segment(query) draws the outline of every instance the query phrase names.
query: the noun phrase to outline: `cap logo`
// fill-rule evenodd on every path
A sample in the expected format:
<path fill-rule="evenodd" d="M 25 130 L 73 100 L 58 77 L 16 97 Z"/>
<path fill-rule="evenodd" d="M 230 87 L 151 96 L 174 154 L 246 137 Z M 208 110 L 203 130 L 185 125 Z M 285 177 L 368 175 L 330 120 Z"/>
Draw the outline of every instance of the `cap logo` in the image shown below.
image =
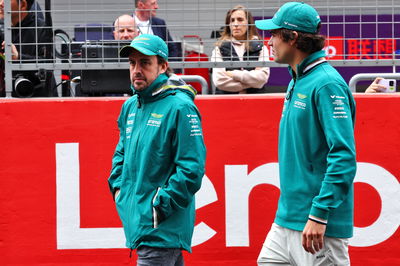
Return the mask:
<path fill-rule="evenodd" d="M 134 45 L 139 44 L 144 44 L 142 45 L 150 46 L 150 44 L 146 42 L 142 42 L 139 40 L 135 40 L 134 43 Z"/>
<path fill-rule="evenodd" d="M 149 40 L 149 38 L 141 37 L 137 37 L 136 36 L 135 41 L 138 40 L 136 41 L 145 40 Z"/>
<path fill-rule="evenodd" d="M 294 24 L 292 24 L 288 22 L 285 21 L 284 24 L 292 27 L 296 27 L 297 29 L 298 26 Z"/>
<path fill-rule="evenodd" d="M 166 56 L 165 52 L 161 51 L 163 50 L 158 50 L 158 54 L 162 54 L 162 55 Z"/>

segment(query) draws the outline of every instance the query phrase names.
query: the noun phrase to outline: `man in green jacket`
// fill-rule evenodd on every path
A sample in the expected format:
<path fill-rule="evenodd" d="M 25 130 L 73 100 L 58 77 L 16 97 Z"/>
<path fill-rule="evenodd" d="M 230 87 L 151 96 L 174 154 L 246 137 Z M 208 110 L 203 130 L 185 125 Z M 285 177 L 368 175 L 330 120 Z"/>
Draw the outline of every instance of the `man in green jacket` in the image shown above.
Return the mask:
<path fill-rule="evenodd" d="M 191 252 L 191 242 L 195 219 L 195 205 L 194 194 L 199 190 L 204 173 L 206 149 L 204 145 L 200 114 L 194 103 L 195 90 L 170 72 L 167 60 L 169 51 L 166 44 L 159 36 L 143 34 L 135 38 L 130 45 L 122 48 L 119 54 L 123 57 L 129 57 L 131 85 L 134 95 L 124 103 L 118 121 L 120 136 L 112 161 L 112 170 L 108 182 L 115 201 L 117 210 L 123 225 L 126 238 L 126 246 L 131 249 L 137 249 L 138 258 L 137 265 L 183 265 L 182 249 Z"/>
<path fill-rule="evenodd" d="M 323 49 L 325 38 L 318 34 L 321 23 L 320 17 L 314 8 L 306 4 L 298 2 L 289 2 L 280 7 L 272 19 L 256 21 L 256 26 L 262 30 L 269 30 L 271 34 L 270 45 L 276 62 L 288 64 L 292 79 L 288 87 L 281 118 L 279 134 L 279 143 L 280 195 L 276 217 L 258 258 L 258 265 L 350 265 L 348 250 L 348 239 L 353 235 L 353 181 L 356 171 L 356 161 L 354 135 L 355 103 L 347 84 L 335 69 L 326 61 Z"/>

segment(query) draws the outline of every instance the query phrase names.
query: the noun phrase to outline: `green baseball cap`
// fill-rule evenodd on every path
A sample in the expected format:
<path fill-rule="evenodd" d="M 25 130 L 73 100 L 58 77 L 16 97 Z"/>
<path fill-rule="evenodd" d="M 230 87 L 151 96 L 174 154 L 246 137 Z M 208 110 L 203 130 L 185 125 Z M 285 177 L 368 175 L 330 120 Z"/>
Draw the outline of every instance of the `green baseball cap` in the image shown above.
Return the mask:
<path fill-rule="evenodd" d="M 133 39 L 130 45 L 125 45 L 127 46 L 122 47 L 119 53 L 121 57 L 128 57 L 131 52 L 134 49 L 145 55 L 158 55 L 167 60 L 168 58 L 168 47 L 166 43 L 159 37 L 155 35 L 146 34 L 142 34 Z"/>
<path fill-rule="evenodd" d="M 258 29 L 265 30 L 271 30 L 283 28 L 302 32 L 311 33 L 317 33 L 318 25 L 321 21 L 320 17 L 318 13 L 314 8 L 309 5 L 302 2 L 288 2 L 281 6 L 275 14 L 272 19 L 260 20 L 255 21 L 255 24 Z"/>

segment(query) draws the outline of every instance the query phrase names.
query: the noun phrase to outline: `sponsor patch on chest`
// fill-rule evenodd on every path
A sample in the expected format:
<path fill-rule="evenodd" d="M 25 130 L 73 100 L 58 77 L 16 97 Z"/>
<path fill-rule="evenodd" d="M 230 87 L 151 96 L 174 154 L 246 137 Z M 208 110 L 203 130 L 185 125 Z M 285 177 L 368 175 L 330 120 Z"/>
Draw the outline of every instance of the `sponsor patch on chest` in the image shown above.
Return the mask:
<path fill-rule="evenodd" d="M 307 106 L 306 99 L 308 96 L 304 94 L 300 93 L 297 93 L 293 103 L 293 107 L 303 110 L 305 110 Z"/>
<path fill-rule="evenodd" d="M 297 108 L 304 110 L 305 110 L 307 105 L 306 104 L 306 103 L 301 101 L 295 100 L 294 103 L 294 107 Z"/>
<path fill-rule="evenodd" d="M 162 118 L 165 116 L 163 114 L 151 113 L 151 115 L 149 119 L 148 120 L 146 125 L 148 126 L 155 127 L 160 127 L 162 122 Z"/>

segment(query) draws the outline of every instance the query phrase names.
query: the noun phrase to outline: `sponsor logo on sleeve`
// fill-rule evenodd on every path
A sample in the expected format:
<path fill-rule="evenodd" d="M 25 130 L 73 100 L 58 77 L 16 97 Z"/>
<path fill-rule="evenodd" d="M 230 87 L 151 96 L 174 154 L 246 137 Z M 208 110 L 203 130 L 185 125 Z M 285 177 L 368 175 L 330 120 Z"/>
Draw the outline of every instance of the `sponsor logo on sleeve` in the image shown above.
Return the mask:
<path fill-rule="evenodd" d="M 133 129 L 134 121 L 136 114 L 137 113 L 130 113 L 129 112 L 128 117 L 126 124 L 127 125 L 125 133 L 126 133 L 126 138 L 129 139 L 131 138 L 131 134 Z"/>
<path fill-rule="evenodd" d="M 332 98 L 332 103 L 334 107 L 333 110 L 333 116 L 331 116 L 335 119 L 346 119 L 349 117 L 347 112 L 344 106 L 345 104 L 344 100 L 347 98 L 343 96 L 334 95 L 330 95 L 331 100 Z"/>
<path fill-rule="evenodd" d="M 190 136 L 192 137 L 195 136 L 202 136 L 202 130 L 200 126 L 200 121 L 199 123 L 198 115 L 196 114 L 189 114 L 187 115 L 189 123 L 191 126 Z"/>

